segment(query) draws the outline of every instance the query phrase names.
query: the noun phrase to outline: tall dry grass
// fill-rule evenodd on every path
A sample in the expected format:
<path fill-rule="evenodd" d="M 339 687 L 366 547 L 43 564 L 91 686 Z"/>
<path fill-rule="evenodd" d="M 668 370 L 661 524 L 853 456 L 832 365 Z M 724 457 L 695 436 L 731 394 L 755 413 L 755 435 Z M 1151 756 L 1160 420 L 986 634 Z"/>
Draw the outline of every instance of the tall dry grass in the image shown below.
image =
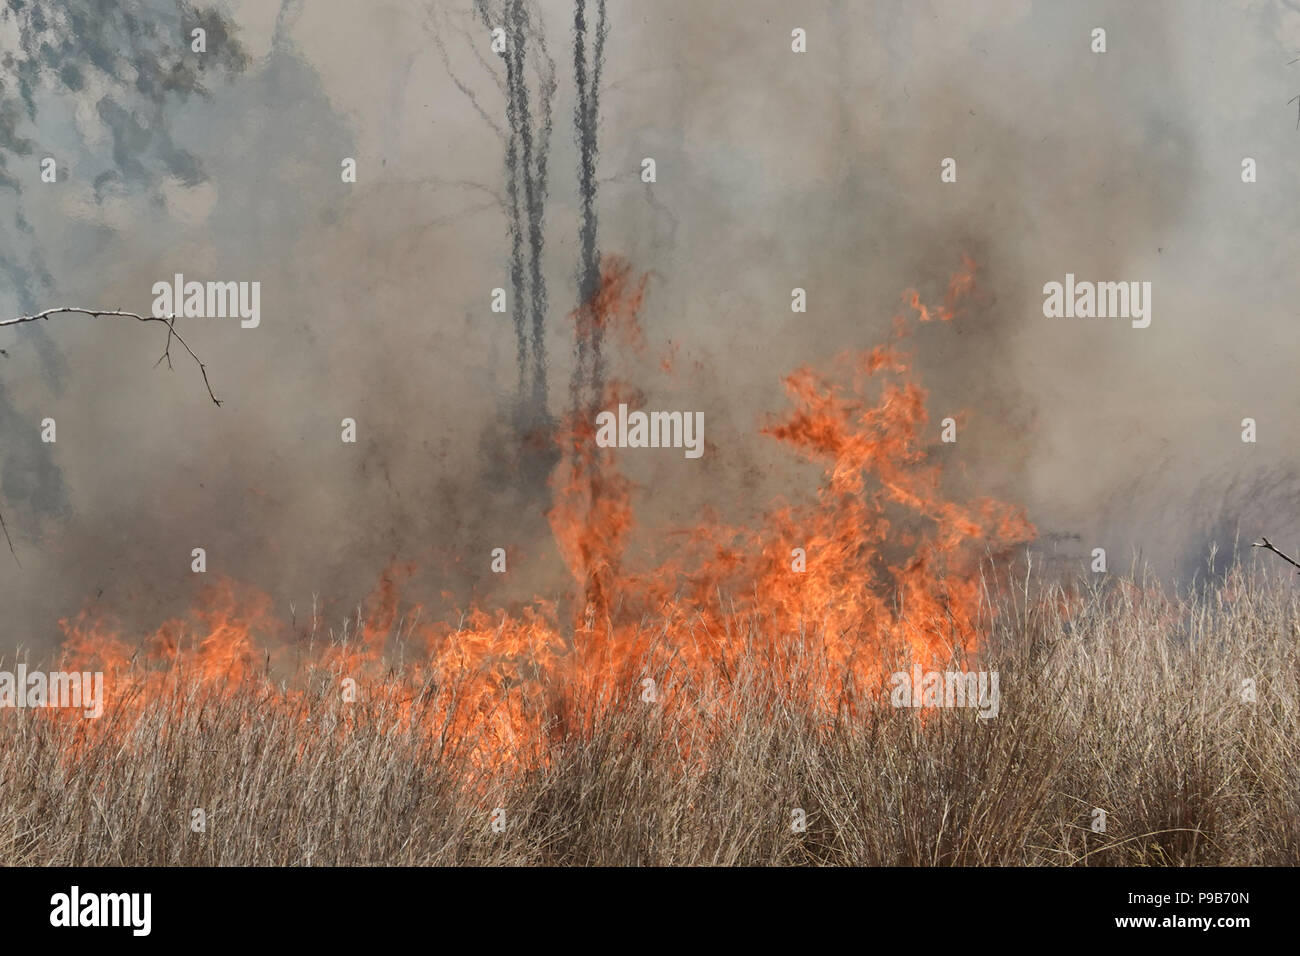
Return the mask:
<path fill-rule="evenodd" d="M 568 700 L 563 722 L 529 745 L 541 758 L 486 776 L 476 773 L 467 748 L 431 729 L 400 730 L 389 698 L 365 695 L 347 711 L 324 686 L 287 704 L 269 680 L 233 689 L 187 684 L 172 697 L 100 718 L 106 728 L 74 746 L 81 722 L 30 711 L 0 711 L 0 864 L 178 865 L 533 864 L 620 865 L 1115 865 L 1300 864 L 1300 604 L 1290 580 L 1244 576 L 1238 568 L 1223 583 L 1172 599 L 1133 580 L 1088 586 L 1079 593 L 1005 586 L 981 668 L 1000 672 L 1000 715 L 984 721 L 971 710 L 910 711 L 877 704 L 820 715 L 761 654 L 739 653 L 722 674 L 665 689 L 677 706 L 646 706 L 634 692 L 620 702 Z M 789 638 L 790 660 L 810 673 L 825 665 L 813 641 Z M 205 809 L 206 832 L 190 832 L 191 809 Z M 503 833 L 489 826 L 494 807 L 507 811 Z M 1105 833 L 1091 829 L 1095 807 L 1106 811 Z M 806 832 L 791 827 L 795 807 L 806 812 Z M 1245 679 L 1255 681 L 1255 703 L 1242 699 Z"/>

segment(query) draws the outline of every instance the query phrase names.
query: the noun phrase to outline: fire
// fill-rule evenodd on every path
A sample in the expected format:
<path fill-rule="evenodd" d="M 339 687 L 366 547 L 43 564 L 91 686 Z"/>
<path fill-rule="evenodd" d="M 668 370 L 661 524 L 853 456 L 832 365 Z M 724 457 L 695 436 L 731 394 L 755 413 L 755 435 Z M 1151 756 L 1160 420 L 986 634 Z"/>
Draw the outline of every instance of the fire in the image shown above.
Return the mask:
<path fill-rule="evenodd" d="M 130 639 L 110 622 L 84 614 L 65 623 L 64 661 L 68 667 L 105 671 L 113 728 L 129 727 L 131 711 L 165 698 L 186 707 L 186 687 L 219 696 L 251 682 L 264 689 L 266 703 L 312 727 L 303 735 L 345 731 L 352 720 L 383 719 L 395 732 L 430 734 L 443 746 L 467 748 L 483 771 L 543 759 L 547 735 L 582 732 L 568 704 L 578 694 L 620 706 L 643 706 L 648 699 L 664 708 L 705 707 L 673 692 L 727 675 L 741 653 L 755 651 L 771 664 L 773 680 L 802 679 L 810 706 L 854 711 L 882 705 L 880 690 L 892 670 L 963 667 L 978 650 L 990 610 L 981 599 L 980 561 L 1033 538 L 1035 531 L 1020 509 L 994 500 L 954 501 L 944 495 L 942 472 L 926 449 L 933 440 L 924 389 L 914 374 L 908 340 L 916 322 L 949 322 L 975 286 L 975 265 L 966 259 L 938 307 L 927 307 L 913 290 L 905 293 L 887 341 L 870 350 L 839 354 L 823 368 L 800 367 L 783 379 L 790 407 L 762 424 L 760 432 L 821 469 L 820 483 L 799 499 L 774 504 L 755 527 L 735 527 L 711 518 L 666 537 L 674 546 L 648 565 L 630 560 L 627 548 L 636 527 L 632 485 L 619 469 L 618 451 L 595 445 L 592 410 L 578 403 L 557 432 L 561 454 L 551 478 L 550 528 L 573 581 L 572 599 L 562 606 L 538 598 L 514 613 L 471 607 L 453 624 L 421 621 L 423 608 L 402 609 L 402 586 L 414 567 L 395 564 L 386 571 L 352 627 L 327 638 L 276 617 L 267 596 L 224 580 L 208 591 L 185 619 L 166 622 L 142 641 Z M 609 259 L 588 317 L 615 340 L 643 353 L 647 343 L 637 321 L 647 285 L 621 260 Z M 814 645 L 831 666 L 797 679 L 793 662 Z M 603 408 L 615 407 L 633 394 L 625 382 L 603 382 Z"/>

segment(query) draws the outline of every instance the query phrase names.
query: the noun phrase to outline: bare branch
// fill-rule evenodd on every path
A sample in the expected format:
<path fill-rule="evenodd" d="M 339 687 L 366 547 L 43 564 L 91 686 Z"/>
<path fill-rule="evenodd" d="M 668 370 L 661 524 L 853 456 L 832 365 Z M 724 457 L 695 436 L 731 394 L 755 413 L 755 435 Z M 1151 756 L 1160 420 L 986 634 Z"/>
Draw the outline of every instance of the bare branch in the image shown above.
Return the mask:
<path fill-rule="evenodd" d="M 476 215 L 487 210 L 499 210 L 499 203 L 492 201 L 469 206 L 456 211 L 436 217 L 422 223 L 418 228 L 421 233 L 430 229 L 442 227 L 455 222 L 463 218 Z"/>
<path fill-rule="evenodd" d="M 479 63 L 491 77 L 498 89 L 504 96 L 505 90 L 505 80 L 483 55 L 481 51 L 481 40 L 474 37 L 466 27 L 457 25 L 456 29 Z"/>
<path fill-rule="evenodd" d="M 168 335 L 163 354 L 159 358 L 154 364 L 155 369 L 165 358 L 169 370 L 173 370 L 173 366 L 170 355 L 170 347 L 171 341 L 174 336 L 174 324 L 175 318 L 174 314 L 168 314 Z"/>
<path fill-rule="evenodd" d="M 2 513 L 0 513 L 0 529 L 3 530 L 4 536 L 12 555 L 19 568 L 21 568 L 21 563 L 16 553 L 12 540 L 10 536 Z"/>
<path fill-rule="evenodd" d="M 1273 552 L 1281 557 L 1289 563 L 1300 569 L 1300 563 L 1291 558 L 1279 550 L 1265 537 L 1261 535 L 1261 541 L 1252 544 L 1252 547 L 1261 547 Z"/>
<path fill-rule="evenodd" d="M 488 113 L 479 102 L 474 94 L 454 70 L 440 30 L 435 26 L 427 27 L 434 40 L 447 73 L 453 83 L 467 99 L 478 114 L 501 139 L 505 140 L 505 134 L 501 127 Z M 505 92 L 503 82 L 498 74 L 490 68 L 471 42 L 471 47 L 480 61 L 492 76 L 499 89 Z"/>
<path fill-rule="evenodd" d="M 171 368 L 170 350 L 171 342 L 173 338 L 182 345 L 198 366 L 208 393 L 214 404 L 219 407 L 223 404 L 214 394 L 207 375 L 206 366 L 184 339 L 174 328 L 175 316 L 171 315 L 166 317 L 146 316 L 122 310 L 95 310 L 78 307 L 55 307 L 35 314 L 0 320 L 0 327 L 10 326 L 40 320 L 48 320 L 51 316 L 59 314 L 80 314 L 95 318 L 109 316 L 131 318 L 141 322 L 160 322 L 168 326 L 168 335 L 164 351 L 158 362 L 166 359 Z"/>
<path fill-rule="evenodd" d="M 503 210 L 507 206 L 505 196 L 483 183 L 467 179 L 446 179 L 431 176 L 412 180 L 389 180 L 368 186 L 371 190 L 396 187 L 403 189 L 426 187 L 431 187 L 436 189 L 449 188 L 460 188 L 480 192 L 492 198 Z"/>
<path fill-rule="evenodd" d="M 504 18 L 504 11 L 500 14 L 495 13 L 491 8 L 487 0 L 475 0 L 475 10 L 478 14 L 483 25 L 490 29 L 494 22 L 500 23 Z"/>

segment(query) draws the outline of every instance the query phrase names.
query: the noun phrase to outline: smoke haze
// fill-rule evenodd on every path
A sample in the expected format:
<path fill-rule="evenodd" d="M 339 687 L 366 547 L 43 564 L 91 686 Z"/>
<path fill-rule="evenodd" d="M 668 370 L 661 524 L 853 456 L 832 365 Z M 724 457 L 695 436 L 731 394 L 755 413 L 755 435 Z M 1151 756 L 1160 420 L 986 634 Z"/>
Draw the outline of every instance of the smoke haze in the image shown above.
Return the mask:
<path fill-rule="evenodd" d="M 644 546 L 709 505 L 741 520 L 772 498 L 811 492 L 813 473 L 757 431 L 767 414 L 783 408 L 782 374 L 883 340 L 907 287 L 936 302 L 966 254 L 978 264 L 978 294 L 954 322 L 924 327 L 914 343 L 933 421 L 959 415 L 959 442 L 933 449 L 965 491 L 1018 502 L 1073 571 L 1099 546 L 1117 569 L 1138 552 L 1161 576 L 1187 581 L 1215 543 L 1224 552 L 1265 532 L 1280 547 L 1300 545 L 1300 381 L 1292 374 L 1300 284 L 1294 184 L 1300 180 L 1300 135 L 1289 99 L 1300 91 L 1300 11 L 1287 3 L 1171 2 L 828 3 L 758 0 L 736 5 L 609 0 L 595 174 L 600 249 L 648 275 L 643 356 L 607 339 L 607 366 L 657 407 L 705 412 L 705 457 L 628 455 Z M 192 364 L 150 368 L 166 341 L 161 326 L 70 316 L 0 330 L 0 502 L 22 564 L 0 569 L 6 645 L 46 645 L 59 639 L 58 621 L 90 603 L 153 625 L 192 600 L 191 548 L 205 547 L 210 571 L 264 588 L 283 612 L 320 601 L 341 619 L 392 561 L 413 564 L 411 594 L 499 603 L 563 588 L 568 577 L 549 538 L 535 478 L 519 479 L 517 328 L 489 307 L 492 288 L 511 288 L 504 143 L 475 105 L 505 126 L 506 100 L 479 58 L 495 62 L 470 3 L 241 1 L 216 6 L 231 35 L 209 30 L 209 55 L 226 59 L 195 91 L 122 96 L 89 58 L 79 90 L 48 65 L 33 93 L 34 114 L 0 110 L 0 311 L 7 317 L 63 304 L 147 312 L 152 284 L 173 277 L 262 282 L 261 327 L 220 319 L 178 320 L 225 406 L 213 407 Z M 538 283 L 552 416 L 567 410 L 583 232 L 572 64 L 572 3 L 530 5 L 558 67 Z M 1042 285 L 1070 273 L 1082 280 L 1152 282 L 1152 322 L 1044 318 Z M 176 3 L 134 4 L 185 48 Z M 11 18 L 0 23 L 0 50 L 28 54 Z M 511 554 L 509 580 L 486 573 L 493 547 Z M 59 183 L 40 183 L 40 157 L 58 159 Z M 339 441 L 341 419 L 357 420 L 357 445 Z M 808 53 L 791 54 L 790 30 L 807 30 Z M 790 311 L 791 288 L 807 289 L 808 313 Z M 57 420 L 57 444 L 40 443 L 40 420 Z M 343 158 L 357 158 L 357 183 L 339 181 Z M 1106 28 L 1107 53 L 1090 52 L 1092 28 Z M 1258 183 L 1241 182 L 1242 158 L 1258 162 Z M 939 182 L 943 158 L 956 158 L 957 182 Z M 1258 443 L 1240 441 L 1245 417 L 1258 421 Z M 657 183 L 641 182 L 643 158 L 656 159 Z M 671 375 L 658 367 L 671 346 L 680 350 Z"/>

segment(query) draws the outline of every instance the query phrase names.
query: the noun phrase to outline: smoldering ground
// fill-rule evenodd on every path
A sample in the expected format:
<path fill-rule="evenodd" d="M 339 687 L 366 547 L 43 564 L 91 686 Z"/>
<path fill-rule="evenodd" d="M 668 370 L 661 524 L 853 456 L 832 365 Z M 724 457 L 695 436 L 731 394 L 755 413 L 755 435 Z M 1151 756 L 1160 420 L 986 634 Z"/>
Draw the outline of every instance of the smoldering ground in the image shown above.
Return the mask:
<path fill-rule="evenodd" d="M 634 553 L 708 504 L 741 521 L 767 500 L 814 488 L 815 474 L 757 432 L 765 414 L 782 407 L 781 374 L 881 340 L 907 286 L 935 302 L 965 252 L 979 264 L 979 293 L 953 323 L 922 328 L 914 342 L 933 421 L 965 410 L 956 445 L 934 446 L 960 490 L 1021 502 L 1042 531 L 1070 535 L 1073 566 L 1094 546 L 1124 560 L 1137 549 L 1162 575 L 1182 575 L 1230 530 L 1295 541 L 1296 382 L 1290 367 L 1297 296 L 1295 208 L 1288 190 L 1300 171 L 1300 137 L 1284 104 L 1300 90 L 1300 15 L 1283 3 L 814 4 L 670 2 L 653 9 L 611 1 L 595 165 L 598 246 L 651 276 L 642 317 L 649 352 L 611 351 L 609 367 L 663 407 L 703 410 L 709 426 L 705 457 L 626 455 L 643 529 Z M 7 153 L 6 173 L 22 186 L 4 191 L 5 315 L 63 303 L 146 310 L 152 283 L 174 275 L 262 282 L 262 324 L 254 331 L 220 319 L 181 323 L 226 405 L 212 407 L 192 366 L 150 369 L 164 343 L 157 327 L 70 318 L 6 330 L 0 364 L 3 507 L 22 563 L 0 574 L 9 644 L 56 641 L 58 619 L 93 601 L 139 623 L 153 623 L 192 600 L 191 548 L 206 548 L 209 569 L 266 590 L 282 611 L 318 596 L 337 618 L 363 597 L 392 559 L 416 565 L 409 591 L 433 605 L 443 590 L 491 604 L 564 589 L 567 576 L 546 531 L 544 491 L 518 479 L 516 336 L 511 317 L 489 312 L 490 290 L 511 285 L 503 143 L 476 108 L 503 123 L 508 102 L 469 44 L 493 64 L 471 4 L 244 2 L 218 6 L 247 62 L 205 80 L 208 96 L 167 97 L 160 113 L 143 114 L 86 63 L 81 90 L 43 70 L 34 115 L 8 114 L 0 133 L 33 149 Z M 543 337 L 551 413 L 567 408 L 582 239 L 572 57 L 573 4 L 549 1 L 530 7 L 558 67 L 538 275 L 547 289 Z M 1042 317 L 1042 284 L 1065 275 L 1153 282 L 1152 327 Z M 139 15 L 179 24 L 174 4 L 150 0 Z M 488 574 L 491 548 L 508 548 L 510 574 Z M 60 160 L 59 183 L 38 182 L 41 155 Z M 808 313 L 789 311 L 794 286 L 808 289 Z M 342 158 L 358 159 L 358 183 L 340 182 Z M 1259 421 L 1259 442 L 1240 442 L 1242 418 Z M 57 420 L 58 443 L 41 445 L 39 422 Z M 358 421 L 358 444 L 339 441 L 344 417 Z M 790 52 L 792 28 L 808 31 L 808 53 Z M 940 183 L 942 158 L 957 159 L 957 183 Z M 1259 182 L 1241 183 L 1244 156 L 1258 161 Z M 1092 28 L 1107 29 L 1107 53 L 1090 52 Z M 657 183 L 640 181 L 642 158 L 656 159 Z M 677 346 L 674 374 L 660 371 L 658 357 Z"/>

